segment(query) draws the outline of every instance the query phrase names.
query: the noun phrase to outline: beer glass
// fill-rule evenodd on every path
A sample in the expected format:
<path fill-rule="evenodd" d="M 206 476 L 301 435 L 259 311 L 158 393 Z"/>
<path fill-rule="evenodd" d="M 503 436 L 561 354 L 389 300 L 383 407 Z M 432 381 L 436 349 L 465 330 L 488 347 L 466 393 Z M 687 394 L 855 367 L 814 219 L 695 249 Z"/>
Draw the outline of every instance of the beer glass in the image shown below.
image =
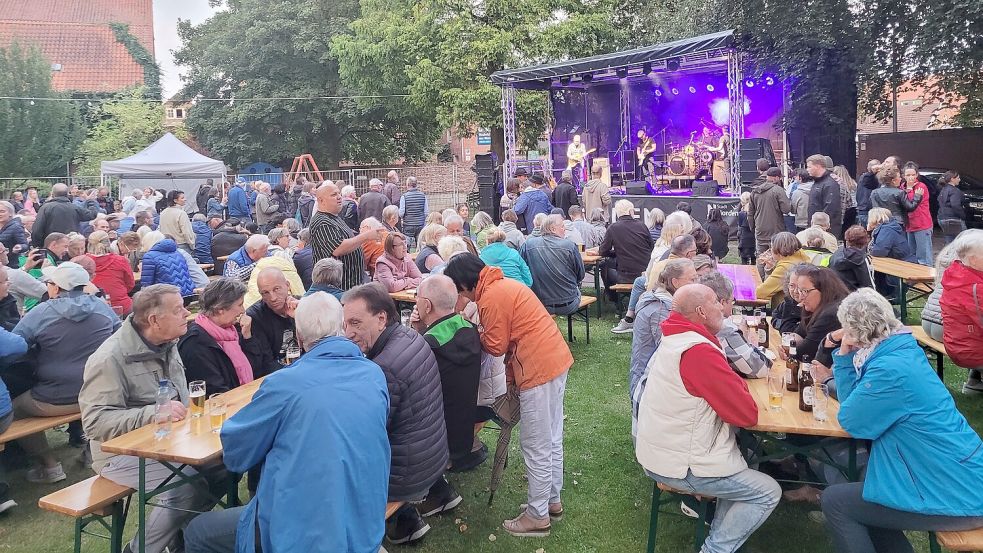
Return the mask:
<path fill-rule="evenodd" d="M 206 383 L 202 380 L 189 382 L 190 399 L 191 405 L 191 418 L 199 418 L 204 414 L 206 398 Z"/>
<path fill-rule="evenodd" d="M 785 385 L 784 380 L 784 376 L 779 372 L 772 372 L 768 376 L 769 409 L 773 411 L 780 411 L 782 407 L 782 402 Z"/>
<path fill-rule="evenodd" d="M 208 401 L 209 405 L 208 406 L 210 421 L 212 432 L 216 433 L 220 432 L 222 425 L 225 420 L 227 407 L 225 397 L 221 394 L 213 394 Z"/>
<path fill-rule="evenodd" d="M 828 420 L 828 412 L 829 394 L 828 385 L 817 383 L 814 384 L 813 405 L 813 414 L 815 421 L 824 422 Z"/>

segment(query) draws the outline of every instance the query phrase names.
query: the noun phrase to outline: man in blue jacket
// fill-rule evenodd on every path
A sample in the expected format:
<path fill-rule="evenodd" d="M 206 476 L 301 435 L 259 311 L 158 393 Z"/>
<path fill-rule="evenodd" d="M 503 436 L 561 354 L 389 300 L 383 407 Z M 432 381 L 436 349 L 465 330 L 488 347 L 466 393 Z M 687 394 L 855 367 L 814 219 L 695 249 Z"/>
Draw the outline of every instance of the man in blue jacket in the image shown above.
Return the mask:
<path fill-rule="evenodd" d="M 224 462 L 229 471 L 242 472 L 263 463 L 262 474 L 256 495 L 246 506 L 205 513 L 194 519 L 184 532 L 187 553 L 222 552 L 251 553 L 260 549 L 265 552 L 378 553 L 383 536 L 389 472 L 390 448 L 386 430 L 389 402 L 386 380 L 378 366 L 364 357 L 357 346 L 343 337 L 342 308 L 337 300 L 324 292 L 304 297 L 296 309 L 297 339 L 306 353 L 295 363 L 265 378 L 251 402 L 223 425 L 221 432 Z"/>
<path fill-rule="evenodd" d="M 542 213 L 548 215 L 553 208 L 548 195 L 542 188 L 544 185 L 544 180 L 541 175 L 535 174 L 530 179 L 530 186 L 525 189 L 517 199 L 513 209 L 518 214 L 524 216 L 527 227 L 527 235 L 532 229 L 532 222 L 537 214 Z"/>
<path fill-rule="evenodd" d="M 243 180 L 237 180 L 233 186 L 229 189 L 227 206 L 228 212 L 230 218 L 237 218 L 244 221 L 252 220 L 252 213 L 249 206 L 248 194 L 245 188 L 249 185 Z"/>

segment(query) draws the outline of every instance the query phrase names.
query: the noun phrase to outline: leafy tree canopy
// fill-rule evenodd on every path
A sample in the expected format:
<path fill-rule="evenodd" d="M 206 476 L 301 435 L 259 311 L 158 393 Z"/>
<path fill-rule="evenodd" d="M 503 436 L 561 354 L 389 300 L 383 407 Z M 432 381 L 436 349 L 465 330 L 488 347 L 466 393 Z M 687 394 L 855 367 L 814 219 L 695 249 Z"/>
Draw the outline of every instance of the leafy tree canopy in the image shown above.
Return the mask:
<path fill-rule="evenodd" d="M 164 113 L 163 105 L 158 102 L 143 101 L 146 97 L 146 92 L 141 86 L 116 95 L 115 100 L 104 102 L 93 112 L 95 122 L 90 128 L 88 134 L 76 153 L 76 175 L 92 176 L 101 174 L 101 162 L 118 159 L 137 153 L 164 135 L 163 119 Z"/>
<path fill-rule="evenodd" d="M 78 110 L 73 102 L 56 101 L 0 100 L 0 177 L 21 177 L 33 175 L 63 175 L 72 152 L 84 135 Z M 45 60 L 37 49 L 24 49 L 15 43 L 6 49 L 0 49 L 0 96 L 31 98 L 68 98 L 52 90 L 50 62 Z"/>

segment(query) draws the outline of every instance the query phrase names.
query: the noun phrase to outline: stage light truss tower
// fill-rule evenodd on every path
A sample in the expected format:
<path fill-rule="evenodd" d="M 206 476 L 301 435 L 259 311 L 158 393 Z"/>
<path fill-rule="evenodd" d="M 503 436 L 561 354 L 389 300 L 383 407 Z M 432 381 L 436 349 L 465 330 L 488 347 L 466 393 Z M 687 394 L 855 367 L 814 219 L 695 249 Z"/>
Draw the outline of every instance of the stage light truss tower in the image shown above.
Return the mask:
<path fill-rule="evenodd" d="M 740 176 L 741 172 L 740 153 L 740 143 L 744 135 L 744 98 L 742 60 L 741 54 L 734 50 L 730 50 L 727 55 L 728 77 L 729 122 L 729 136 L 730 178 L 731 186 L 734 191 L 740 190 Z"/>
<path fill-rule="evenodd" d="M 503 121 L 504 143 L 504 154 L 505 158 L 503 163 L 504 171 L 503 183 L 514 174 L 516 167 L 516 129 L 515 108 L 516 92 L 515 88 L 512 84 L 508 84 L 502 87 L 502 101 Z"/>
<path fill-rule="evenodd" d="M 619 95 L 620 111 L 620 129 L 621 133 L 619 143 L 621 143 L 621 150 L 618 154 L 620 161 L 620 168 L 622 173 L 625 172 L 624 166 L 625 164 L 625 153 L 631 140 L 630 117 L 630 101 L 628 87 L 621 87 Z"/>

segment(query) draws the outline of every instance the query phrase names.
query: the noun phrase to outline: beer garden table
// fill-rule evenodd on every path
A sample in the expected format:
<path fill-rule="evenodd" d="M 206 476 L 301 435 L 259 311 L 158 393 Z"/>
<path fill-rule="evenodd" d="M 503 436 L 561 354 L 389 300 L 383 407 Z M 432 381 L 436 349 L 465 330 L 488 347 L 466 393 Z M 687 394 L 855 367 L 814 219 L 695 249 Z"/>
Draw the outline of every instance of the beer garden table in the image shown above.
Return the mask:
<path fill-rule="evenodd" d="M 184 420 L 172 423 L 172 430 L 168 436 L 160 440 L 155 437 L 156 425 L 152 423 L 102 443 L 103 452 L 137 457 L 139 470 L 137 495 L 138 503 L 138 519 L 139 553 L 145 553 L 146 509 L 148 505 L 164 508 L 168 507 L 151 504 L 151 500 L 158 495 L 182 485 L 192 484 L 206 475 L 213 465 L 219 470 L 225 470 L 218 465 L 222 455 L 222 446 L 219 434 L 212 431 L 207 411 L 201 417 L 193 418 L 189 414 Z M 261 378 L 222 394 L 226 401 L 226 420 L 250 402 L 261 382 Z M 146 463 L 147 459 L 156 461 L 173 473 L 154 489 L 146 489 Z M 225 506 L 238 506 L 238 478 L 230 478 L 230 486 Z M 189 466 L 196 467 L 197 471 L 194 475 L 183 474 L 182 470 Z"/>
<path fill-rule="evenodd" d="M 601 318 L 601 305 L 603 301 L 603 297 L 601 292 L 600 271 L 600 261 L 603 260 L 603 257 L 594 253 L 590 253 L 582 251 L 581 255 L 586 271 L 593 275 L 595 292 L 597 299 L 597 317 Z"/>
<path fill-rule="evenodd" d="M 934 268 L 923 265 L 885 257 L 872 257 L 874 271 L 887 275 L 898 277 L 900 282 L 897 292 L 897 299 L 900 311 L 900 318 L 904 323 L 907 315 L 908 293 L 913 287 L 916 292 L 915 296 L 909 299 L 915 300 L 929 295 L 933 290 L 936 276 Z"/>
<path fill-rule="evenodd" d="M 744 306 L 765 306 L 769 304 L 769 300 L 762 300 L 757 298 L 756 293 L 756 288 L 763 282 L 756 265 L 722 264 L 718 264 L 717 269 L 720 273 L 729 278 L 734 283 L 734 289 L 735 303 Z"/>

